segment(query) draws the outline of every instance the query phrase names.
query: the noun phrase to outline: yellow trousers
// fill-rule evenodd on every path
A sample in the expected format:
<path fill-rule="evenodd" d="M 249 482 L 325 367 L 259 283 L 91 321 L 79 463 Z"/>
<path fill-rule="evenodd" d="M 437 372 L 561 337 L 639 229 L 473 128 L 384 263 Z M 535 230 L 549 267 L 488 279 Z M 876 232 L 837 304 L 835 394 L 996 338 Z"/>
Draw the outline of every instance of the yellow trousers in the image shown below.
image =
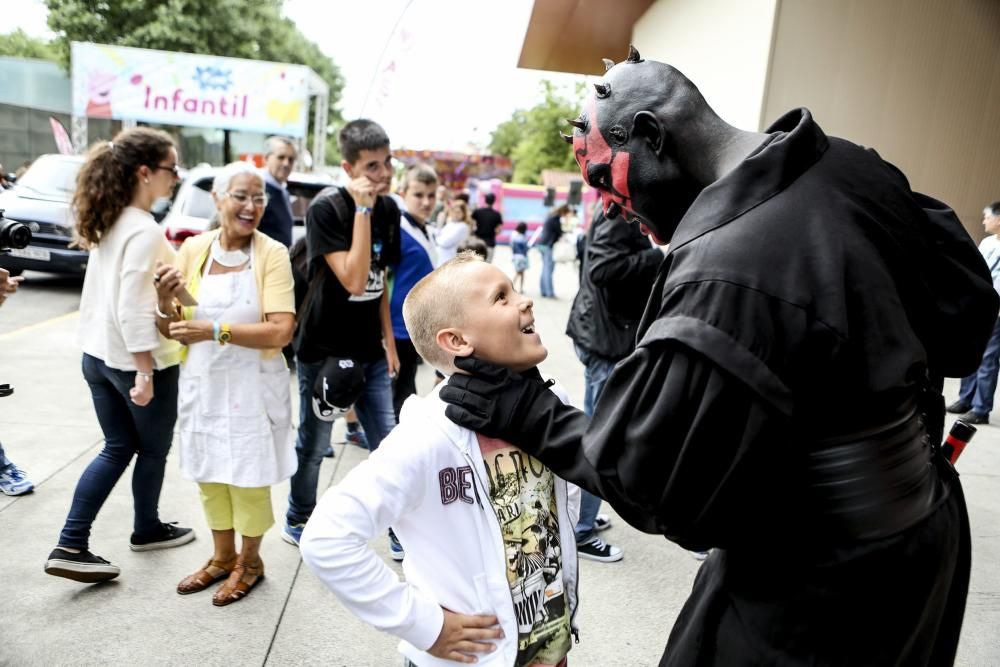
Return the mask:
<path fill-rule="evenodd" d="M 217 531 L 234 530 L 241 535 L 249 537 L 257 537 L 263 535 L 274 523 L 274 519 L 270 494 L 270 486 L 251 488 L 245 488 L 219 483 L 199 483 L 201 500 L 210 529 Z"/>

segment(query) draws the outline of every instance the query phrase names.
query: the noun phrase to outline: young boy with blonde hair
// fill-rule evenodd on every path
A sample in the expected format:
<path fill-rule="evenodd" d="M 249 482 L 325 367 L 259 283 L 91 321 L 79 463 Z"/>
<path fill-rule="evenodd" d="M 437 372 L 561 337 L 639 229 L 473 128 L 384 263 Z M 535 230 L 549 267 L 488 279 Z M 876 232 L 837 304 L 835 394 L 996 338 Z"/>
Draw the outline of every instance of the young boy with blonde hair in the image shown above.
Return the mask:
<path fill-rule="evenodd" d="M 514 444 L 481 436 L 448 420 L 436 388 L 427 397 L 411 397 L 404 405 L 399 424 L 376 451 L 323 496 L 302 534 L 302 559 L 355 615 L 378 629 L 400 637 L 399 651 L 418 667 L 446 666 L 458 662 L 511 667 L 564 666 L 575 630 L 577 563 L 574 529 L 578 507 L 578 492 L 571 503 L 566 483 Z M 521 372 L 533 370 L 548 354 L 534 328 L 533 301 L 515 292 L 506 274 L 471 253 L 463 253 L 417 282 L 405 300 L 402 313 L 413 344 L 425 360 L 446 374 L 455 373 L 454 358 L 469 355 Z M 403 581 L 367 544 L 390 525 L 406 547 Z"/>

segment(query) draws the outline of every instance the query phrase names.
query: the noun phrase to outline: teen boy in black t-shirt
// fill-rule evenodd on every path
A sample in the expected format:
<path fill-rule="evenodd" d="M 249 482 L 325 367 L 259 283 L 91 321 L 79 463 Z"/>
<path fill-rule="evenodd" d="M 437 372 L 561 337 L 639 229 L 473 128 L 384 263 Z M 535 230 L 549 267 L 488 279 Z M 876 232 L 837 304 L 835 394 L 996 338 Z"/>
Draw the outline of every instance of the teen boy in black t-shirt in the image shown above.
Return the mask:
<path fill-rule="evenodd" d="M 400 212 L 388 194 L 392 173 L 389 137 L 377 123 L 363 119 L 350 122 L 340 132 L 339 138 L 344 170 L 352 180 L 339 193 L 315 197 L 306 215 L 306 236 L 310 281 L 319 280 L 314 295 L 299 314 L 300 330 L 296 340 L 297 368 L 300 397 L 300 421 L 297 440 L 298 470 L 292 478 L 283 539 L 297 545 L 303 527 L 315 507 L 318 475 L 324 449 L 329 445 L 332 423 L 317 419 L 312 410 L 312 387 L 325 359 L 331 356 L 354 359 L 365 371 L 365 388 L 355 407 L 367 435 L 370 449 L 374 450 L 396 424 L 393 408 L 391 378 L 399 368 L 385 288 L 385 266 L 399 262 Z M 337 207 L 330 197 L 343 197 L 346 207 Z M 347 219 L 337 211 L 346 209 Z"/>

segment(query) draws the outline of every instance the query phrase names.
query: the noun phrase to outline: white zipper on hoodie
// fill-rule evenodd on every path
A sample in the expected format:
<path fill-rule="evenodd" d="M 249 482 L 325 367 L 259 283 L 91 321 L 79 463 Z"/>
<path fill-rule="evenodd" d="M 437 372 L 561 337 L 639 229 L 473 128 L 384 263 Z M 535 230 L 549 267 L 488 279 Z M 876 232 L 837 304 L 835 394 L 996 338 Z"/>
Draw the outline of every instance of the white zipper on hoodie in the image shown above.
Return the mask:
<path fill-rule="evenodd" d="M 577 575 L 573 580 L 573 587 L 566 589 L 571 612 L 570 621 L 571 632 L 574 637 L 575 643 L 579 644 L 579 630 L 575 623 L 575 619 L 578 608 L 578 588 L 579 578 L 577 569 Z M 488 488 L 483 480 L 480 470 L 485 464 L 481 457 L 477 463 L 467 450 L 462 453 L 471 465 L 482 494 L 488 496 Z M 506 554 L 502 539 L 502 531 L 495 507 L 490 504 L 492 519 L 492 534 L 501 539 L 493 541 L 505 559 Z M 556 492 L 557 510 L 561 507 L 566 508 L 568 502 L 565 483 L 556 483 Z M 563 545 L 567 544 L 566 537 L 563 526 L 569 522 L 560 520 L 560 541 Z M 579 562 L 575 544 L 575 531 L 568 543 L 572 545 L 572 558 Z M 563 548 L 563 558 L 564 568 L 567 553 L 567 549 Z M 514 605 L 513 593 L 510 593 L 512 608 Z M 483 507 L 481 499 L 479 507 Z M 557 477 L 559 481 L 564 481 Z"/>
<path fill-rule="evenodd" d="M 572 586 L 565 587 L 570 609 L 570 627 L 575 643 L 579 644 L 579 629 L 575 623 L 576 614 L 579 606 L 578 601 L 579 575 L 575 535 L 575 527 L 569 519 L 567 483 L 556 475 L 557 482 L 554 486 L 560 530 L 560 543 L 562 547 L 563 573 L 569 571 L 565 564 L 568 558 L 577 563 L 577 567 L 573 569 L 575 575 L 572 580 Z M 468 430 L 464 444 L 452 442 L 460 451 L 473 470 L 480 489 L 476 494 L 481 508 L 485 509 L 482 498 L 489 498 L 488 486 L 484 480 L 485 470 L 485 460 L 480 451 L 478 456 L 473 457 L 471 450 L 476 436 Z M 506 553 L 502 538 L 502 531 L 495 507 L 488 502 L 490 510 L 487 514 L 491 529 L 492 542 L 505 562 Z M 508 585 L 507 589 L 511 600 L 511 608 L 515 607 L 513 596 Z M 566 400 L 561 389 L 556 392 L 561 400 Z"/>

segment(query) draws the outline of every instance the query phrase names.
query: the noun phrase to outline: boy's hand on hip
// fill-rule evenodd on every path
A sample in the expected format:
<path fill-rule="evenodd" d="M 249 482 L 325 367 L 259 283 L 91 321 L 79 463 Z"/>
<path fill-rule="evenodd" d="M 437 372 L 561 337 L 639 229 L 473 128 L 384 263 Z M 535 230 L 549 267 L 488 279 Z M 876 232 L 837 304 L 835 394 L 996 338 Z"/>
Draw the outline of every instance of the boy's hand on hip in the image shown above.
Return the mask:
<path fill-rule="evenodd" d="M 496 649 L 496 644 L 482 640 L 502 639 L 504 635 L 495 616 L 458 614 L 443 608 L 444 618 L 442 629 L 437 639 L 427 652 L 436 657 L 463 663 L 474 663 L 478 660 L 472 653 L 490 653 Z"/>

